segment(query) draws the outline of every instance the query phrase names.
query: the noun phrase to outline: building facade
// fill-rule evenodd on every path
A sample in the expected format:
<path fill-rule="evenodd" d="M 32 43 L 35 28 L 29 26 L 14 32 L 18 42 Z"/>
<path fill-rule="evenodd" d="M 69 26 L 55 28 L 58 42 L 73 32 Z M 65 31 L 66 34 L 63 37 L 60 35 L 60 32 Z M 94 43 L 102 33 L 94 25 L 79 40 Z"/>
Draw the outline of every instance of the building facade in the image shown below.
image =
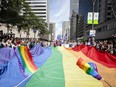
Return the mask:
<path fill-rule="evenodd" d="M 98 13 L 99 11 L 99 23 L 102 23 L 110 20 L 113 19 L 116 14 L 116 1 L 114 0 L 97 0 L 96 3 L 97 3 L 96 6 L 97 4 L 96 9 Z"/>
<path fill-rule="evenodd" d="M 69 41 L 72 40 L 76 40 L 77 36 L 77 32 L 78 20 L 78 15 L 77 15 L 79 11 L 79 0 L 70 0 L 70 24 L 69 28 L 70 26 L 69 32 L 70 30 L 69 37 Z"/>
<path fill-rule="evenodd" d="M 94 12 L 99 12 L 99 23 L 98 25 L 94 25 L 94 29 L 96 30 L 96 34 L 95 38 L 98 39 L 106 39 L 111 38 L 113 33 L 116 32 L 116 26 L 115 28 L 116 22 L 116 0 L 96 0 L 94 8 Z M 88 25 L 87 22 L 87 16 L 88 12 L 92 12 L 93 10 L 93 3 L 92 1 L 94 0 L 80 0 L 79 3 L 79 14 L 83 16 L 84 16 L 84 21 L 85 25 L 84 23 L 85 29 L 84 36 L 87 40 L 89 37 L 89 33 L 92 28 L 92 25 Z M 110 23 L 111 22 L 113 23 Z"/>
<path fill-rule="evenodd" d="M 49 32 L 49 0 L 26 0 L 26 1 L 29 5 L 31 9 L 31 12 L 35 14 L 37 16 L 38 16 L 46 21 L 48 25 L 48 28 L 47 28 Z M 50 35 L 43 35 L 42 38 L 49 40 L 50 40 Z"/>
<path fill-rule="evenodd" d="M 49 0 L 26 0 L 26 1 L 29 5 L 32 11 L 35 15 L 40 17 L 46 21 L 48 25 L 48 32 L 49 30 Z M 14 27 L 13 30 L 12 28 L 10 32 L 8 32 L 6 25 L 2 25 L 4 26 L 0 26 L 0 30 L 3 30 L 3 33 L 11 33 L 11 32 L 15 34 L 15 37 L 28 38 L 26 37 L 33 38 L 39 38 L 38 34 L 39 32 L 38 31 L 34 32 L 33 28 L 32 30 L 31 28 L 27 37 L 27 32 L 25 31 L 21 31 L 20 34 L 17 30 L 17 27 Z M 49 39 L 49 37 L 50 36 L 46 35 L 42 37 L 44 37 L 44 39 Z M 24 15 L 24 9 L 20 12 L 22 12 L 21 15 L 23 13 Z"/>
<path fill-rule="evenodd" d="M 84 23 L 87 24 L 87 18 L 88 12 L 92 12 L 93 7 L 92 0 L 79 0 L 79 15 L 82 15 L 84 18 Z"/>
<path fill-rule="evenodd" d="M 70 16 L 74 13 L 72 12 L 78 13 L 79 7 L 79 0 L 70 0 Z"/>
<path fill-rule="evenodd" d="M 53 41 L 55 38 L 55 23 L 49 23 L 49 27 L 50 35 L 50 41 Z"/>
<path fill-rule="evenodd" d="M 69 32 L 69 25 L 70 25 L 69 21 L 64 21 L 62 24 L 62 36 L 63 36 L 67 33 Z"/>
<path fill-rule="evenodd" d="M 32 12 L 37 16 L 41 17 L 43 19 L 48 23 L 49 23 L 49 5 L 48 0 L 26 0 L 26 1 L 29 5 L 31 9 L 31 13 Z"/>
<path fill-rule="evenodd" d="M 78 22 L 78 14 L 74 12 L 73 13 L 70 19 L 70 40 L 77 40 L 77 34 Z"/>
<path fill-rule="evenodd" d="M 112 0 L 112 9 L 114 18 L 116 18 L 116 0 Z"/>
<path fill-rule="evenodd" d="M 79 16 L 78 21 L 77 36 L 77 38 L 82 38 L 84 35 L 85 28 L 84 23 L 84 16 L 80 15 L 77 16 Z"/>

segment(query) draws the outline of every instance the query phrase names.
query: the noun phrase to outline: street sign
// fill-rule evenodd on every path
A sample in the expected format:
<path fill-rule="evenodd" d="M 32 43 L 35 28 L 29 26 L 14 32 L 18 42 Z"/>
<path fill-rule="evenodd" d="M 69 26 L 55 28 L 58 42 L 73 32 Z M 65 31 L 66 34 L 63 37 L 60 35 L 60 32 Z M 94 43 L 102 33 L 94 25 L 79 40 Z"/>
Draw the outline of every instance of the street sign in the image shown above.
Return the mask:
<path fill-rule="evenodd" d="M 90 30 L 90 36 L 95 36 L 96 34 L 96 30 Z"/>

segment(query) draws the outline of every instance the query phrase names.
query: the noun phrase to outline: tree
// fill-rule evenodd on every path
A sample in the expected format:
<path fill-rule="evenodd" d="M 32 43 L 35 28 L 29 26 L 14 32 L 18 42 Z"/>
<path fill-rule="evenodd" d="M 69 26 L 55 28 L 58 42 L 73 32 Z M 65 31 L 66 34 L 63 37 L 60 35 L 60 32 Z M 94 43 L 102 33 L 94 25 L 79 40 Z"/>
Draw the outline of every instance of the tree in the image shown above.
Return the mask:
<path fill-rule="evenodd" d="M 29 7 L 28 3 L 25 2 L 25 0 L 1 0 L 0 9 L 0 23 L 2 23 L 6 24 L 8 29 L 9 29 L 9 25 L 13 26 L 17 26 L 18 28 L 19 33 L 22 29 L 23 30 L 25 31 L 25 30 L 29 31 L 31 29 L 35 29 L 43 32 L 43 34 L 48 32 L 46 28 L 47 28 L 47 25 L 45 21 L 39 17 L 35 16 L 31 11 L 30 7 Z M 24 12 L 21 16 L 21 11 L 24 10 Z"/>
<path fill-rule="evenodd" d="M 21 15 L 19 14 L 21 10 L 24 6 L 23 7 L 23 2 L 26 0 L 1 0 L 0 9 L 0 23 L 6 24 L 6 26 L 8 29 L 8 31 L 10 26 L 8 25 L 14 26 L 18 25 L 16 24 L 19 23 L 21 21 L 22 17 L 23 16 L 19 16 Z"/>

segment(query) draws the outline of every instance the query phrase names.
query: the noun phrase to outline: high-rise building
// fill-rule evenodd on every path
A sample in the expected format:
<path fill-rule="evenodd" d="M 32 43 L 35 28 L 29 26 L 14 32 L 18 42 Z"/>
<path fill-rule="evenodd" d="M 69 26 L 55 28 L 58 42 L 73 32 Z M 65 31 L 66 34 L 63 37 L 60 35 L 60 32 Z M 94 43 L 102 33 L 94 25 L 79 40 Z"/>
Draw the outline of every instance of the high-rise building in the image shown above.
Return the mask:
<path fill-rule="evenodd" d="M 29 5 L 33 13 L 37 16 L 41 17 L 41 18 L 46 20 L 47 24 L 49 20 L 49 7 L 48 0 L 26 0 L 26 1 Z"/>
<path fill-rule="evenodd" d="M 29 5 L 32 13 L 33 13 L 37 16 L 38 16 L 46 21 L 48 25 L 48 28 L 47 28 L 49 32 L 49 0 L 26 0 L 26 1 Z M 42 38 L 49 40 L 50 38 L 50 36 L 48 35 L 43 35 Z"/>
<path fill-rule="evenodd" d="M 77 15 L 79 11 L 79 0 L 70 0 L 70 38 L 69 36 L 70 40 L 76 40 L 77 36 L 77 28 L 78 24 L 77 26 L 78 20 L 78 16 Z"/>
<path fill-rule="evenodd" d="M 69 32 L 69 21 L 64 21 L 62 24 L 62 34 L 63 36 L 67 33 Z"/>
<path fill-rule="evenodd" d="M 78 21 L 77 36 L 77 38 L 80 38 L 84 36 L 84 32 L 85 28 L 84 23 L 84 16 L 80 15 L 77 16 L 79 16 Z"/>
<path fill-rule="evenodd" d="M 113 17 L 114 19 L 114 15 L 113 10 L 114 12 L 113 4 L 114 0 L 97 0 L 96 4 L 97 2 L 97 7 L 96 5 L 97 8 L 96 9 L 99 13 L 99 23 L 101 23 L 112 19 Z M 115 2 L 116 2 L 116 1 L 115 0 Z"/>
<path fill-rule="evenodd" d="M 87 16 L 88 12 L 92 12 L 93 7 L 92 0 L 79 0 L 79 14 L 83 16 L 84 16 L 84 23 L 87 23 Z"/>
<path fill-rule="evenodd" d="M 115 18 L 116 14 L 116 0 L 96 0 L 96 1 L 94 7 L 94 12 L 99 12 L 99 24 L 94 26 L 95 31 L 96 29 L 96 34 L 95 38 L 98 39 L 104 39 L 111 38 L 113 33 L 116 32 L 116 24 L 115 20 L 116 22 L 116 16 Z M 92 28 L 92 25 L 88 25 L 87 24 L 87 16 L 88 12 L 92 12 L 93 10 L 93 1 L 95 1 L 95 0 L 79 0 L 79 14 L 83 16 L 84 16 L 84 21 L 85 25 L 87 25 L 85 28 L 86 28 L 85 31 L 85 36 L 86 38 L 89 37 L 89 33 Z"/>
<path fill-rule="evenodd" d="M 79 0 L 70 0 L 70 17 L 73 13 L 74 12 L 78 13 L 79 7 Z"/>
<path fill-rule="evenodd" d="M 70 19 L 70 40 L 77 40 L 77 34 L 78 22 L 78 14 L 74 12 L 73 13 Z"/>
<path fill-rule="evenodd" d="M 50 38 L 50 39 L 52 42 L 55 38 L 55 23 L 50 23 L 49 26 Z"/>

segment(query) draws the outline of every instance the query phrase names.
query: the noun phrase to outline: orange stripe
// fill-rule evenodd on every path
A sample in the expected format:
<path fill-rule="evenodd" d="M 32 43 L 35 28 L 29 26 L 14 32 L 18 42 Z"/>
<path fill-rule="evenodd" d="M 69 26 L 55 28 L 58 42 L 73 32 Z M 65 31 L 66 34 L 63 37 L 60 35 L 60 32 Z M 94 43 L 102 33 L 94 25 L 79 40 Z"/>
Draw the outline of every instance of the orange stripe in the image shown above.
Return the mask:
<path fill-rule="evenodd" d="M 37 68 L 34 63 L 32 59 L 32 55 L 31 57 L 29 51 L 27 47 L 24 48 L 25 52 L 25 54 L 27 61 L 28 59 L 29 67 L 31 67 L 34 72 L 38 69 Z"/>

